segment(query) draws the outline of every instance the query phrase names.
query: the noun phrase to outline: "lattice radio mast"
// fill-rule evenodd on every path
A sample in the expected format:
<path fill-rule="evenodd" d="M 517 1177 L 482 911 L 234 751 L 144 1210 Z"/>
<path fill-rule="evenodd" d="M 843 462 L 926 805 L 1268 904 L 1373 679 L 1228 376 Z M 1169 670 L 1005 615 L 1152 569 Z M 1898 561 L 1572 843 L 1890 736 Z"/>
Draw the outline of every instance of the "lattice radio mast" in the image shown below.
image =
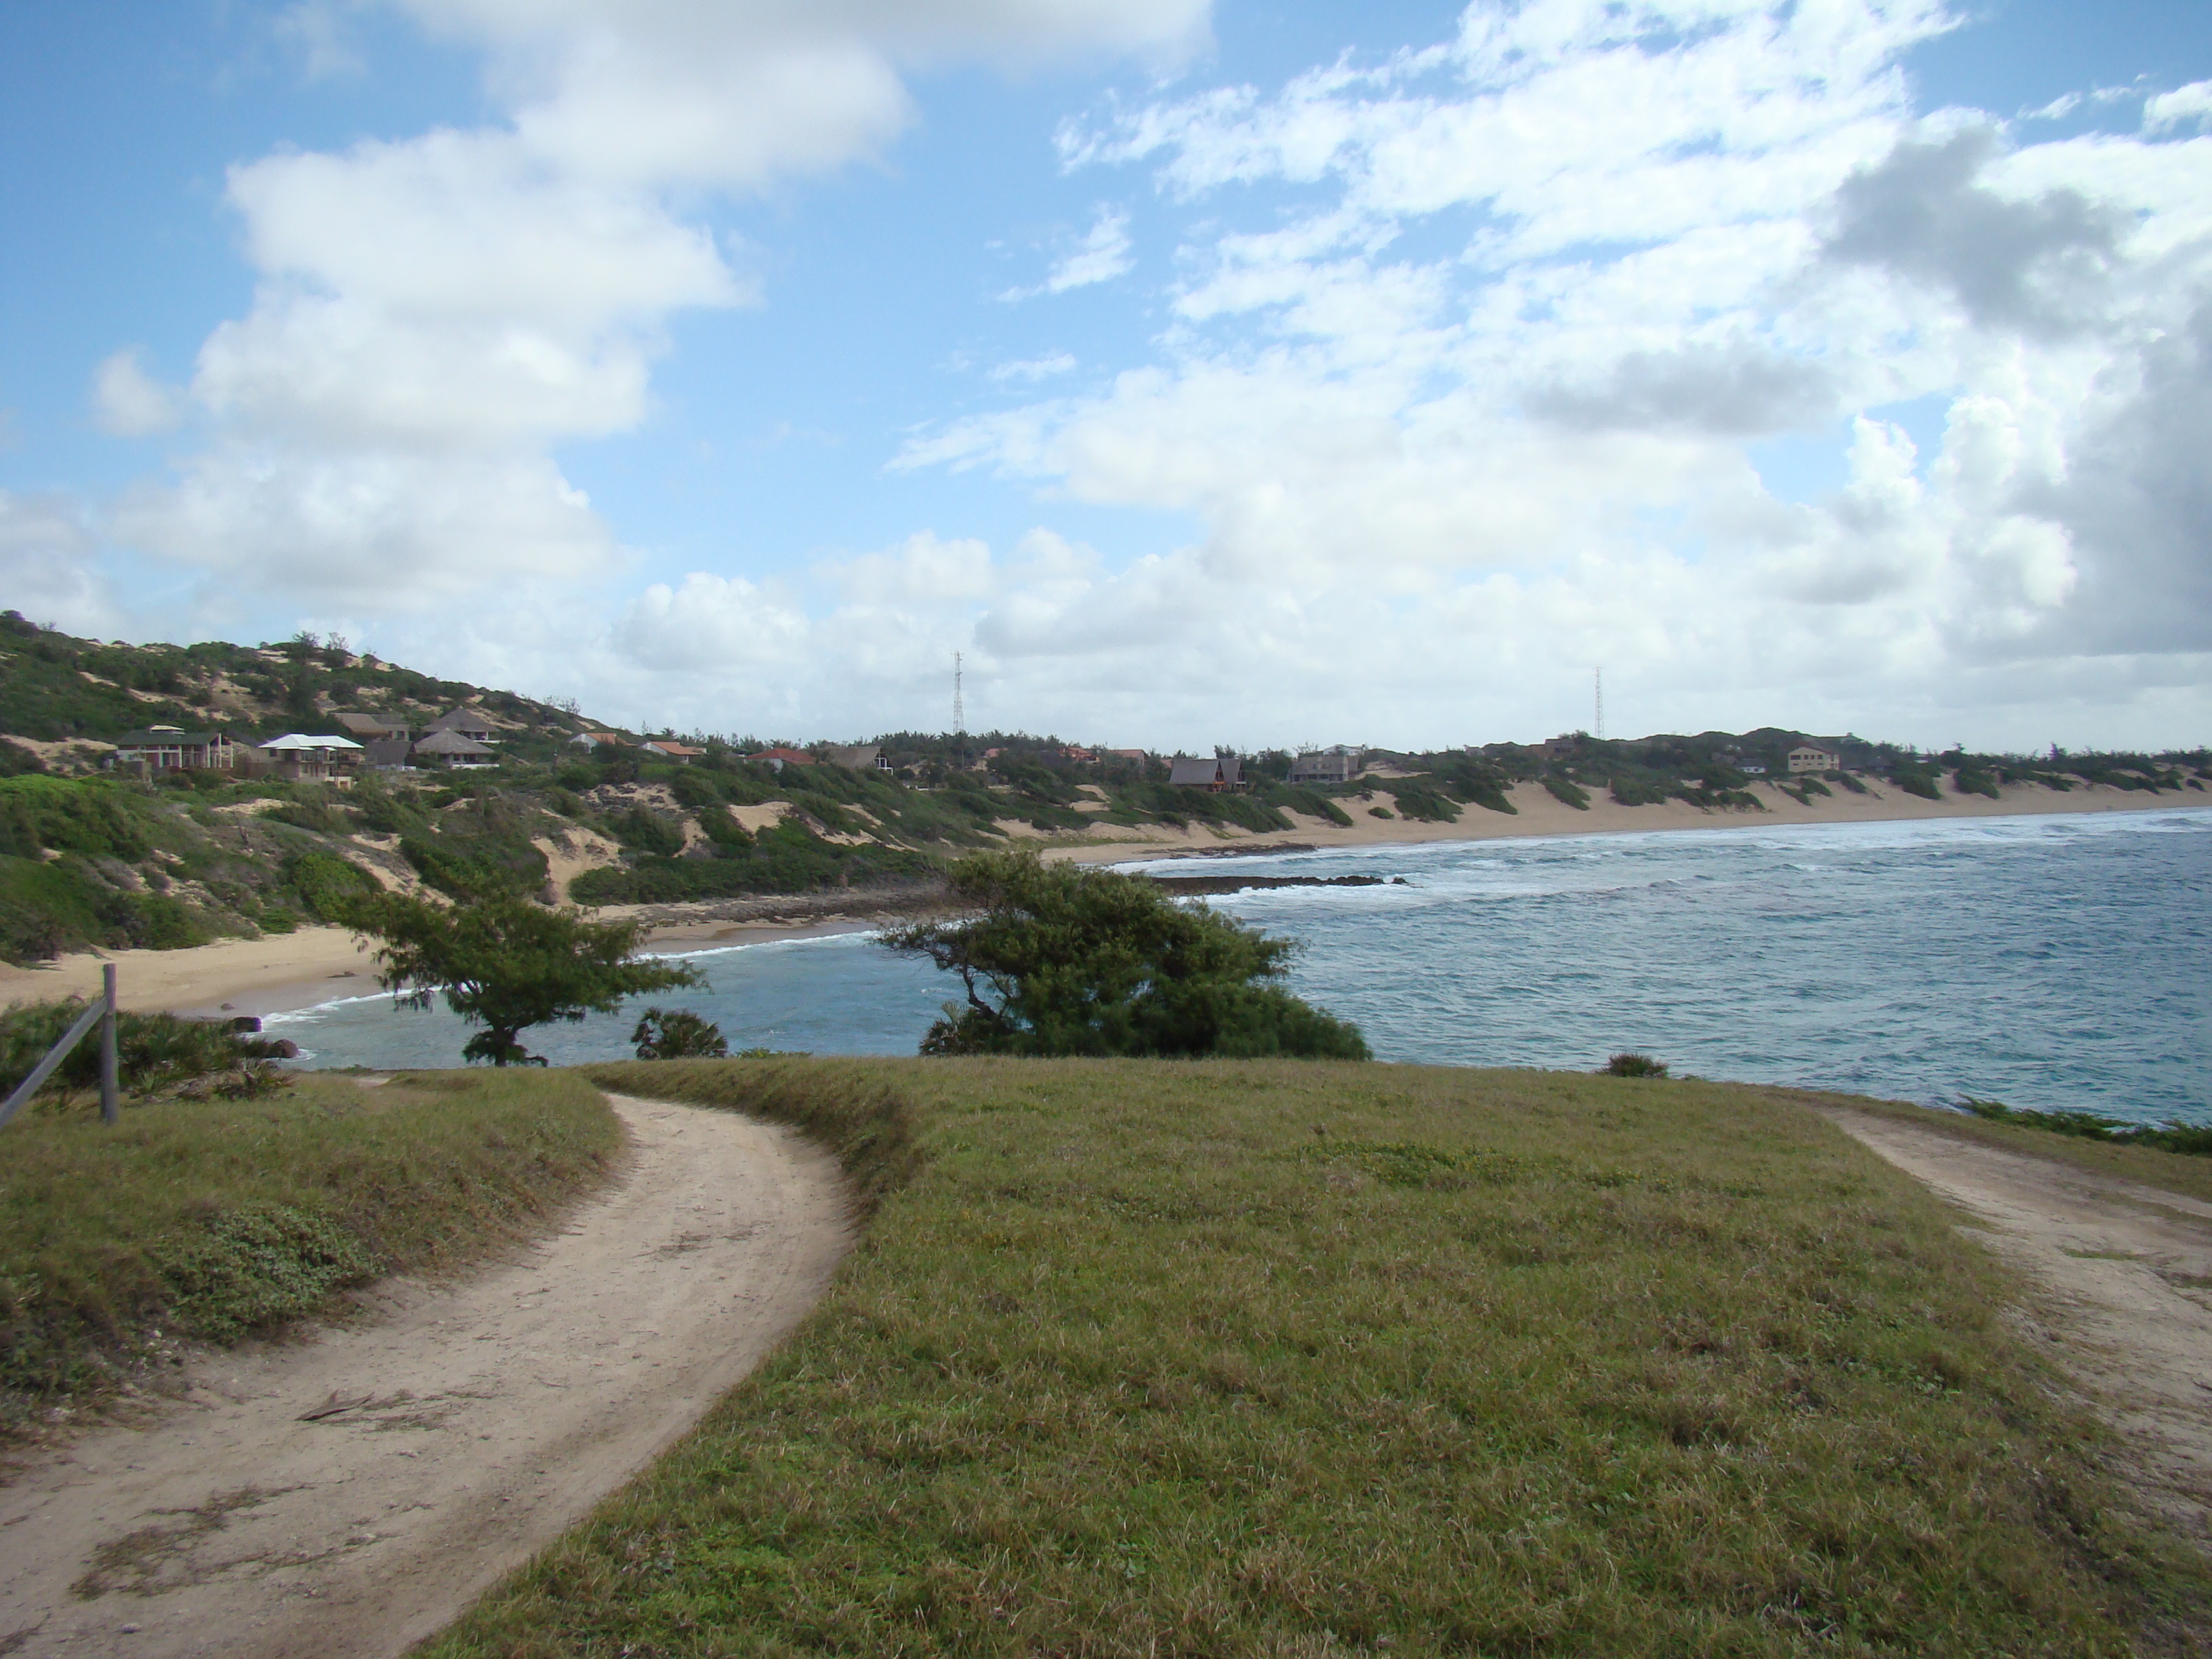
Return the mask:
<path fill-rule="evenodd" d="M 1601 742 L 1605 738 L 1605 725 L 1602 681 L 1602 671 L 1601 666 L 1595 669 L 1594 678 L 1595 705 L 1595 737 Z"/>
<path fill-rule="evenodd" d="M 953 712 L 955 732 L 956 736 L 965 736 L 963 659 L 961 653 L 955 651 L 955 679 Z"/>

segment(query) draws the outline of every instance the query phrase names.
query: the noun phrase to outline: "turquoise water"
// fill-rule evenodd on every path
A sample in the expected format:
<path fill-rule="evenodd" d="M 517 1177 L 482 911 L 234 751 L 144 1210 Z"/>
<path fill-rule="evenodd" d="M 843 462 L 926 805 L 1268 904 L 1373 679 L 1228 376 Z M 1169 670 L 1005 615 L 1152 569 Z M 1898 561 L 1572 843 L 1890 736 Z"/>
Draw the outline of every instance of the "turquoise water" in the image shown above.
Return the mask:
<path fill-rule="evenodd" d="M 2211 1119 L 2212 808 L 2107 815 L 1711 830 L 1444 843 L 1173 862 L 1181 872 L 1404 876 L 1404 886 L 1261 890 L 1211 901 L 1218 908 L 1305 944 L 1292 980 L 1300 994 L 1360 1024 L 1384 1060 L 1591 1068 L 1620 1048 L 1647 1052 L 1695 1075 L 1801 1084 L 1936 1103 L 1969 1093 L 2043 1109 L 2087 1109 L 2137 1120 Z M 851 935 L 696 952 L 711 988 L 680 999 L 720 1024 L 732 1044 L 842 1054 L 908 1054 L 956 983 Z M 466 1031 L 450 1014 L 397 1012 L 380 995 L 270 1018 L 270 1031 L 295 1038 L 318 1065 L 453 1065 Z M 529 1033 L 530 1046 L 557 1062 L 624 1054 L 632 1014 Z"/>

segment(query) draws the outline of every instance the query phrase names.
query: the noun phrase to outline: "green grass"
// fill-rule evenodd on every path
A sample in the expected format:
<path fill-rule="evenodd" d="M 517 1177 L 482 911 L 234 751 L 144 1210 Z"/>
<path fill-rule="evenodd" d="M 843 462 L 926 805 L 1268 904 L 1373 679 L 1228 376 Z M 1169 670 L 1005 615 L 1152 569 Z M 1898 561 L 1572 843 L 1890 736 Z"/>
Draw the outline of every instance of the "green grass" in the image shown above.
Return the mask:
<path fill-rule="evenodd" d="M 326 1308 L 334 1294 L 386 1272 L 445 1270 L 539 1229 L 564 1201 L 602 1180 L 621 1150 L 621 1127 L 601 1097 L 575 1073 L 428 1073 L 369 1090 L 343 1078 L 308 1076 L 286 1094 L 251 1101 L 131 1104 L 112 1129 L 79 1099 L 68 1109 L 36 1105 L 0 1133 L 0 1431 L 63 1405 L 81 1406 L 172 1359 L 175 1336 L 222 1341 Z"/>
<path fill-rule="evenodd" d="M 2209 1632 L 2202 1562 L 2136 1522 L 2098 1471 L 2099 1436 L 2068 1411 L 2003 1321 L 2015 1287 L 1931 1197 L 1790 1098 L 1753 1088 L 1555 1074 L 1265 1063 L 742 1060 L 592 1067 L 603 1085 L 746 1109 L 809 1128 L 854 1166 L 872 1218 L 823 1304 L 793 1340 L 661 1462 L 423 1650 L 436 1656 L 1100 1655 L 2084 1655 L 2197 1650 Z"/>

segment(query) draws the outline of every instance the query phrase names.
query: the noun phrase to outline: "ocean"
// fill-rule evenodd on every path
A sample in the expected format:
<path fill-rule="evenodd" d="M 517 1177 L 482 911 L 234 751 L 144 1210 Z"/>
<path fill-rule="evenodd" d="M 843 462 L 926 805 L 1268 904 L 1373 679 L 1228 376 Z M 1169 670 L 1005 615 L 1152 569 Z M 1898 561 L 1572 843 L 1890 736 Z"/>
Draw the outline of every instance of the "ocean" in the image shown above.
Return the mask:
<path fill-rule="evenodd" d="M 1386 885 L 1262 890 L 1207 901 L 1243 921 L 1302 941 L 1291 988 L 1361 1027 L 1381 1060 L 1593 1069 L 1622 1049 L 1652 1054 L 1681 1074 L 1790 1084 L 1942 1104 L 1967 1095 L 2045 1109 L 2088 1109 L 2135 1121 L 2212 1121 L 2212 807 L 2126 813 L 1698 830 L 1384 846 L 1129 866 L 1211 875 L 1378 875 Z M 668 996 L 719 1024 L 732 1045 L 845 1054 L 909 1054 L 957 982 L 849 934 L 687 952 L 709 976 L 709 988 Z M 265 1029 L 299 1042 L 309 1065 L 456 1065 L 467 1030 L 447 1012 L 398 1011 L 380 994 L 269 1018 Z M 526 1043 L 556 1063 L 625 1056 L 635 1012 L 525 1033 Z"/>

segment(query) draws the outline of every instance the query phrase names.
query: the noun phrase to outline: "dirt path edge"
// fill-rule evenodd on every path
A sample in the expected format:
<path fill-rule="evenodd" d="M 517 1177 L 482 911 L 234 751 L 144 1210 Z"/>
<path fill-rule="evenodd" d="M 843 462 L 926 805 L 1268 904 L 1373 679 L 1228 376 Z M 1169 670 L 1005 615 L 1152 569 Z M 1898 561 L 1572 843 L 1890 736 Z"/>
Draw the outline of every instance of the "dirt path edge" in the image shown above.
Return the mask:
<path fill-rule="evenodd" d="M 203 1364 L 182 1403 L 150 1425 L 99 1430 L 20 1468 L 0 1494 L 0 1652 L 26 1657 L 127 1651 L 135 1659 L 383 1659 L 432 1634 L 668 1448 L 781 1341 L 817 1302 L 849 1245 L 848 1193 L 833 1158 L 790 1131 L 722 1110 L 614 1096 L 635 1149 L 625 1177 L 524 1258 L 447 1289 L 396 1280 L 381 1289 L 380 1317 L 308 1341 L 229 1353 Z"/>
<path fill-rule="evenodd" d="M 2203 1547 L 2212 1547 L 2212 1203 L 1885 1115 L 1824 1103 L 1812 1109 L 1972 1216 L 1978 1239 L 2023 1274 L 2034 1293 L 2021 1314 L 2026 1335 L 2054 1359 L 2120 1438 L 2117 1471 L 2154 1512 Z"/>

